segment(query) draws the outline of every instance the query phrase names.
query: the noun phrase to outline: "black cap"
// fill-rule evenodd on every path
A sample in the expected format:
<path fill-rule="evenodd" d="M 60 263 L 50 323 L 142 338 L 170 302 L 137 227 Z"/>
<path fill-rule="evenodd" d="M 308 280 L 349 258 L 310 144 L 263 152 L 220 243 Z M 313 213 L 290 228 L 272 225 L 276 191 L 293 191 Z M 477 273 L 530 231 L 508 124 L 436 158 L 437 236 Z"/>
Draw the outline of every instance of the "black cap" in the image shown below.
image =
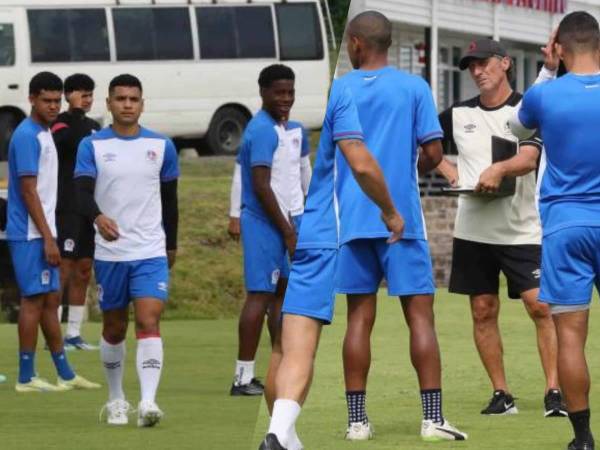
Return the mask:
<path fill-rule="evenodd" d="M 490 39 L 482 39 L 471 42 L 467 51 L 460 61 L 459 66 L 460 70 L 465 70 L 473 59 L 485 59 L 494 56 L 504 57 L 508 56 L 507 52 L 503 46 L 497 41 Z"/>

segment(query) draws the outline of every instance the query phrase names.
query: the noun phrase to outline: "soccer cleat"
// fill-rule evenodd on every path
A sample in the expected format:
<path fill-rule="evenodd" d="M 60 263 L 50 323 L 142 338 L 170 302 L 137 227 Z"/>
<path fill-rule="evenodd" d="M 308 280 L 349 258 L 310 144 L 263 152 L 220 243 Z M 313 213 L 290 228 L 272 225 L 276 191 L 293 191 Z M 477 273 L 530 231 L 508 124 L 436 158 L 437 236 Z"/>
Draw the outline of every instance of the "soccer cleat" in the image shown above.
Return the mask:
<path fill-rule="evenodd" d="M 98 389 L 102 386 L 100 384 L 90 381 L 79 375 L 75 375 L 73 379 L 69 380 L 65 380 L 58 376 L 57 386 L 67 387 L 69 389 L 80 389 L 84 390 L 93 389 Z"/>
<path fill-rule="evenodd" d="M 545 413 L 545 417 L 564 417 L 568 416 L 568 412 L 566 411 L 566 407 L 562 401 L 562 395 L 558 389 L 554 389 L 548 391 L 544 398 Z"/>
<path fill-rule="evenodd" d="M 268 433 L 262 442 L 259 447 L 259 450 L 289 450 L 287 449 L 281 445 L 276 435 L 272 433 Z"/>
<path fill-rule="evenodd" d="M 137 423 L 138 427 L 152 427 L 159 423 L 164 414 L 159 408 L 156 403 L 149 401 L 143 401 L 138 404 L 138 421 Z"/>
<path fill-rule="evenodd" d="M 364 422 L 354 422 L 350 423 L 346 431 L 345 438 L 347 440 L 354 441 L 358 441 L 369 440 L 373 438 L 374 430 L 370 422 L 362 423 Z"/>
<path fill-rule="evenodd" d="M 437 423 L 431 420 L 422 420 L 421 436 L 424 441 L 431 442 L 437 442 L 445 440 L 454 440 L 461 441 L 469 439 L 466 433 L 460 431 L 444 419 L 441 423 Z"/>
<path fill-rule="evenodd" d="M 104 412 L 106 411 L 106 417 L 108 425 L 128 425 L 128 415 L 131 409 L 131 405 L 127 401 L 123 399 L 116 399 L 106 403 L 103 407 L 100 412 L 99 420 L 101 421 Z"/>
<path fill-rule="evenodd" d="M 230 392 L 230 396 L 259 396 L 263 395 L 264 390 L 264 386 L 258 378 L 253 378 L 249 383 L 245 384 L 238 384 L 234 382 L 231 387 Z"/>
<path fill-rule="evenodd" d="M 64 348 L 66 351 L 71 350 L 87 350 L 89 351 L 93 350 L 97 350 L 99 347 L 88 343 L 80 336 L 71 337 L 67 335 L 64 340 Z"/>
<path fill-rule="evenodd" d="M 567 450 L 594 450 L 595 447 L 593 438 L 591 438 L 591 440 L 583 442 L 579 442 L 575 439 L 570 442 L 567 448 Z"/>
<path fill-rule="evenodd" d="M 481 411 L 481 414 L 488 415 L 507 415 L 518 414 L 518 410 L 515 404 L 513 396 L 501 390 L 496 390 L 493 395 L 487 407 Z"/>
<path fill-rule="evenodd" d="M 29 382 L 25 383 L 21 383 L 17 382 L 15 386 L 15 390 L 20 393 L 39 392 L 58 392 L 70 390 L 72 389 L 72 387 L 64 386 L 54 385 L 43 379 L 37 377 L 33 377 Z"/>

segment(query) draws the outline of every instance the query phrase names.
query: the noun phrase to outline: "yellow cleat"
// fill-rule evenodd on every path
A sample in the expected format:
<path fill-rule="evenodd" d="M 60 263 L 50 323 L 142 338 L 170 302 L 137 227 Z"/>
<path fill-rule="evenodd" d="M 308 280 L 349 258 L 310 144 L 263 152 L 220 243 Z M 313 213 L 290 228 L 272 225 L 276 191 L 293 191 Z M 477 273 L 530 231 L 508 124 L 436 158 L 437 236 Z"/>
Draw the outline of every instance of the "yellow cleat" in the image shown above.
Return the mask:
<path fill-rule="evenodd" d="M 102 388 L 100 384 L 92 382 L 79 375 L 75 375 L 73 379 L 69 380 L 65 380 L 58 376 L 57 386 L 61 386 L 67 389 L 97 389 Z"/>
<path fill-rule="evenodd" d="M 37 392 L 58 392 L 70 390 L 72 389 L 72 387 L 66 386 L 54 385 L 43 379 L 37 377 L 33 377 L 30 382 L 26 383 L 16 383 L 15 388 L 16 392 L 22 393 Z"/>

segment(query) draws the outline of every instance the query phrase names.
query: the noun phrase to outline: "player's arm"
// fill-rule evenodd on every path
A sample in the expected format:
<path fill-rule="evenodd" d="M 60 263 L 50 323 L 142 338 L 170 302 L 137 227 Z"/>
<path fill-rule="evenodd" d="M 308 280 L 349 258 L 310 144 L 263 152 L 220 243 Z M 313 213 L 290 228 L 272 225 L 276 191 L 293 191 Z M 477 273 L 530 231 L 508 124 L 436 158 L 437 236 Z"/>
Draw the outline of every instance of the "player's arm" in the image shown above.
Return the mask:
<path fill-rule="evenodd" d="M 29 215 L 32 219 L 36 227 L 42 236 L 44 243 L 44 250 L 47 262 L 54 267 L 60 265 L 60 252 L 45 217 L 41 201 L 37 192 L 37 176 L 21 176 L 19 179 L 19 187 L 22 198 Z"/>
<path fill-rule="evenodd" d="M 533 84 L 537 84 L 554 79 L 556 77 L 560 62 L 560 59 L 556 50 L 556 46 L 557 28 L 551 34 L 547 43 L 541 50 L 544 57 L 544 64 L 540 70 L 537 78 Z"/>
<path fill-rule="evenodd" d="M 178 223 L 179 216 L 178 211 L 178 201 L 177 188 L 178 184 L 177 179 L 173 179 L 173 180 L 161 182 L 162 220 L 166 238 L 166 247 L 169 265 L 170 269 L 174 265 L 176 257 L 177 245 Z"/>
<path fill-rule="evenodd" d="M 525 175 L 535 170 L 537 166 L 537 162 L 540 155 L 540 150 L 538 146 L 526 144 L 520 146 L 519 152 L 513 157 L 507 160 L 495 163 L 483 171 L 480 176 L 478 183 L 475 188 L 475 192 L 497 192 L 504 177 L 515 177 Z"/>
<path fill-rule="evenodd" d="M 363 191 L 382 211 L 382 219 L 392 234 L 388 242 L 392 243 L 401 239 L 404 228 L 404 220 L 395 207 L 388 190 L 383 173 L 379 165 L 361 140 L 356 139 L 338 140 L 338 146 L 352 170 L 354 177 Z"/>
<path fill-rule="evenodd" d="M 296 232 L 290 221 L 285 217 L 280 208 L 275 195 L 270 185 L 271 179 L 271 168 L 268 166 L 257 165 L 252 167 L 252 183 L 254 191 L 263 209 L 268 217 L 281 233 L 283 237 L 290 256 L 293 256 L 296 245 Z"/>
<path fill-rule="evenodd" d="M 308 191 L 312 174 L 312 167 L 310 159 L 310 145 L 308 132 L 302 127 L 302 136 L 303 134 L 300 167 L 301 185 L 303 193 L 305 197 L 308 195 Z"/>
<path fill-rule="evenodd" d="M 443 152 L 441 142 L 438 138 L 437 139 L 421 144 L 418 161 L 418 169 L 419 175 L 424 175 L 439 166 L 443 159 Z"/>
<path fill-rule="evenodd" d="M 241 208 L 242 185 L 241 176 L 241 166 L 237 161 L 235 164 L 230 193 L 230 204 L 229 223 L 227 231 L 229 235 L 233 240 L 238 241 L 241 234 L 240 222 Z"/>

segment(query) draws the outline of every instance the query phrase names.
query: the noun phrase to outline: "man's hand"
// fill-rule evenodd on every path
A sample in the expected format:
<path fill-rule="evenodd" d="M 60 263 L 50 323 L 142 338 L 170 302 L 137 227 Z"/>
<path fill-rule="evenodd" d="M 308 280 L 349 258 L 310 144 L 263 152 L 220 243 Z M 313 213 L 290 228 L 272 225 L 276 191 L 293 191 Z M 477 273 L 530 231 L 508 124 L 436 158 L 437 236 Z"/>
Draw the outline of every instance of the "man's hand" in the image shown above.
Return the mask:
<path fill-rule="evenodd" d="M 229 223 L 228 225 L 227 232 L 231 239 L 235 241 L 239 241 L 241 235 L 240 222 L 240 218 L 236 217 L 230 217 Z"/>
<path fill-rule="evenodd" d="M 552 33 L 545 47 L 540 47 L 544 57 L 544 65 L 546 69 L 555 72 L 558 68 L 560 63 L 560 59 L 557 53 L 556 48 L 557 28 Z"/>
<path fill-rule="evenodd" d="M 115 221 L 102 214 L 101 214 L 95 219 L 95 223 L 101 236 L 107 241 L 116 241 L 119 237 L 119 232 L 118 227 Z"/>
<path fill-rule="evenodd" d="M 167 250 L 168 268 L 170 269 L 175 265 L 176 259 L 177 250 Z"/>
<path fill-rule="evenodd" d="M 72 109 L 83 109 L 83 92 L 81 91 L 73 91 L 66 96 L 66 99 Z"/>
<path fill-rule="evenodd" d="M 459 178 L 458 175 L 458 171 L 456 165 L 444 158 L 437 167 L 436 169 L 448 182 L 452 187 L 457 187 Z"/>
<path fill-rule="evenodd" d="M 388 230 L 392 233 L 390 237 L 387 241 L 388 244 L 392 244 L 399 241 L 402 237 L 404 231 L 405 223 L 403 218 L 398 211 L 394 210 L 391 214 L 382 213 L 381 217 L 386 226 Z"/>
<path fill-rule="evenodd" d="M 45 258 L 48 264 L 52 266 L 59 266 L 61 261 L 60 252 L 55 239 L 52 237 L 44 239 L 44 250 Z"/>
<path fill-rule="evenodd" d="M 284 234 L 284 240 L 290 259 L 292 258 L 295 252 L 296 247 L 297 243 L 297 232 L 295 228 L 295 224 L 293 219 L 291 215 L 288 215 L 288 220 L 290 227 L 289 231 Z"/>
<path fill-rule="evenodd" d="M 503 179 L 505 175 L 504 171 L 499 163 L 495 163 L 497 164 L 493 164 L 482 172 L 479 179 L 478 183 L 473 191 L 480 193 L 488 193 L 497 192 Z"/>

